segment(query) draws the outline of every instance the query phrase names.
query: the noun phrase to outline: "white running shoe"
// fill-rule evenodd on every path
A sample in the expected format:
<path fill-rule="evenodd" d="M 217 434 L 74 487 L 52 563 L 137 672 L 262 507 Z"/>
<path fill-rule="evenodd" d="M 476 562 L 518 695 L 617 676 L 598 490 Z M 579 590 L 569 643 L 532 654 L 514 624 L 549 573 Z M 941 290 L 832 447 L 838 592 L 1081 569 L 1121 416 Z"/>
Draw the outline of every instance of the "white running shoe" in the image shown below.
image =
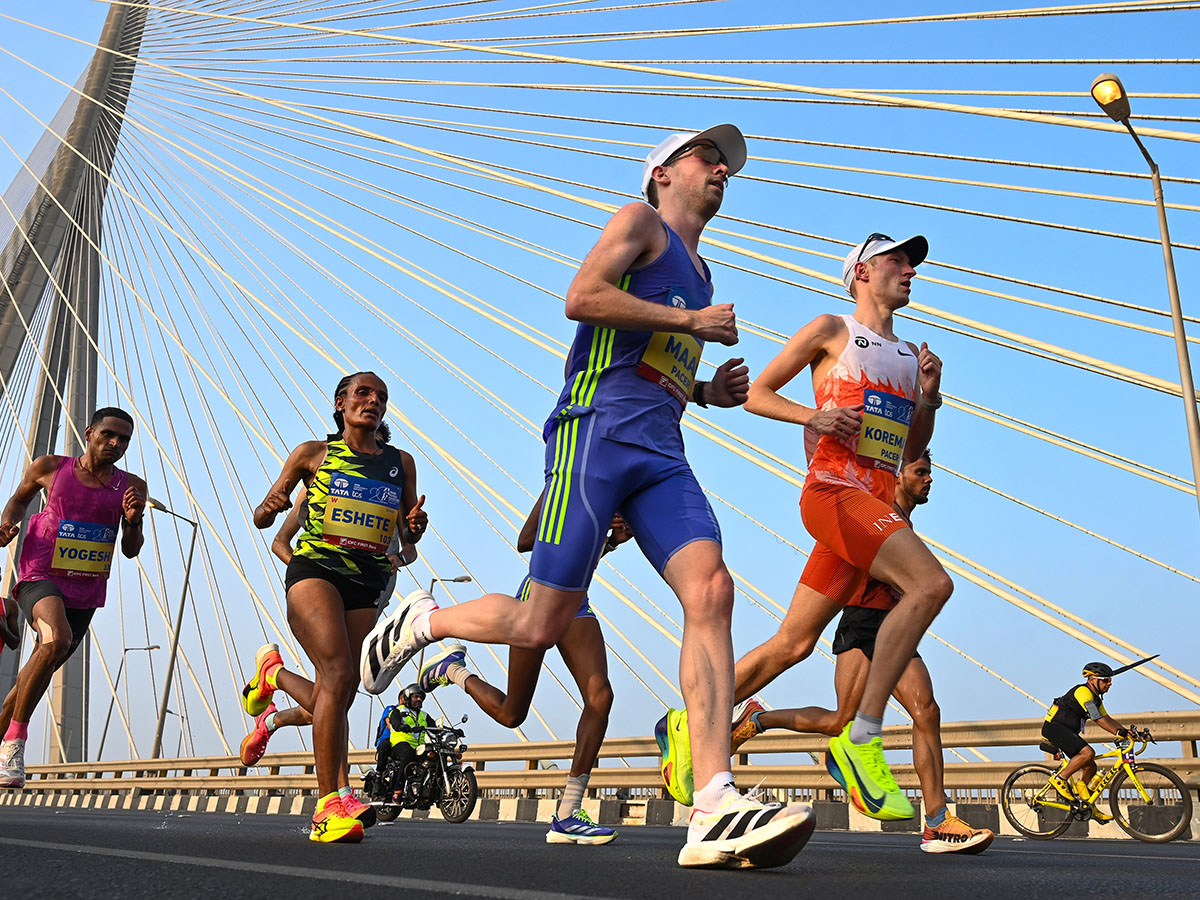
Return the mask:
<path fill-rule="evenodd" d="M 412 623 L 418 615 L 440 608 L 428 590 L 421 589 L 410 593 L 398 605 L 394 612 L 379 620 L 363 642 L 360 659 L 361 676 L 364 689 L 373 694 L 378 694 L 385 690 L 405 663 L 409 661 L 427 643 L 419 641 L 413 633 Z"/>
<path fill-rule="evenodd" d="M 26 782 L 24 760 L 25 739 L 14 739 L 0 742 L 0 788 L 23 788 Z"/>
<path fill-rule="evenodd" d="M 685 867 L 724 868 L 770 868 L 784 865 L 791 861 L 807 842 L 815 828 L 816 816 L 810 805 L 804 804 L 785 806 L 775 803 L 765 805 L 750 797 L 730 790 L 716 810 L 710 811 L 694 808 L 689 824 L 687 841 L 678 856 L 678 865 Z"/>

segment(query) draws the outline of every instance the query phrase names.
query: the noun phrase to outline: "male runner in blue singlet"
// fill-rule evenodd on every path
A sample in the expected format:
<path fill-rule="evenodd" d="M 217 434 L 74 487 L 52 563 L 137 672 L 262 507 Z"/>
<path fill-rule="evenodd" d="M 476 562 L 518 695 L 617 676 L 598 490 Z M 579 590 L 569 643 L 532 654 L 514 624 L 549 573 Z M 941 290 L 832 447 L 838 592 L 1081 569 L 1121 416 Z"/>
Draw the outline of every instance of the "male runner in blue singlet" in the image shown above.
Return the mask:
<path fill-rule="evenodd" d="M 696 134 L 672 134 L 647 156 L 641 184 L 648 203 L 630 203 L 615 213 L 571 284 L 565 314 L 579 323 L 567 365 L 567 382 L 546 424 L 546 496 L 530 566 L 531 589 L 528 603 L 499 593 L 441 610 L 427 592 L 414 592 L 366 638 L 361 659 L 364 687 L 377 693 L 420 648 L 446 636 L 540 650 L 554 646 L 570 626 L 586 594 L 614 512 L 621 512 L 642 550 L 677 595 L 686 614 L 680 665 L 682 693 L 689 709 L 695 800 L 687 841 L 677 858 L 681 866 L 735 868 L 780 866 L 791 860 L 810 836 L 815 821 L 808 805 L 766 807 L 733 788 L 729 752 L 729 725 L 733 703 L 732 580 L 723 562 L 719 525 L 686 460 L 679 422 L 688 401 L 734 408 L 745 402 L 750 380 L 740 358 L 726 360 L 709 383 L 694 378 L 706 340 L 733 346 L 739 339 L 732 304 L 713 305 L 709 269 L 697 251 L 702 230 L 720 208 L 729 178 L 746 160 L 745 140 L 734 125 L 720 125 Z"/>

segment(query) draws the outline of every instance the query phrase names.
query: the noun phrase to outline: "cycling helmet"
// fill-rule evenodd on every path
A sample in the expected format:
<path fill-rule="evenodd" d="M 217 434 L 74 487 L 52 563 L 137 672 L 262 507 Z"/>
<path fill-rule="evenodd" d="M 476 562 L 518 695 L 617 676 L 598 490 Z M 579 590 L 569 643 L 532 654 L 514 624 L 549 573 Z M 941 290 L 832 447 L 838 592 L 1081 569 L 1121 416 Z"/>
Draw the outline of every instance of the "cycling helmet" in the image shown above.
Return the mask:
<path fill-rule="evenodd" d="M 1103 678 L 1109 678 L 1113 677 L 1113 670 L 1108 664 L 1101 662 L 1090 662 L 1083 667 L 1082 674 L 1085 676 L 1095 676 Z"/>

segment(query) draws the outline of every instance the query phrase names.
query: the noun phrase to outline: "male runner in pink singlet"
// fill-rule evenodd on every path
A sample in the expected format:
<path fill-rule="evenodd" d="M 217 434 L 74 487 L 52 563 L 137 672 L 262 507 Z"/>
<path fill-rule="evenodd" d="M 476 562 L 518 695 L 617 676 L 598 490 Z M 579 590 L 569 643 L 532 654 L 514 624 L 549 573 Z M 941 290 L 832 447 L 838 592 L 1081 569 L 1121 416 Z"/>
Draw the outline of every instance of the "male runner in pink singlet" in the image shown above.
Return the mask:
<path fill-rule="evenodd" d="M 115 466 L 128 449 L 135 423 L 128 413 L 114 406 L 97 409 L 84 433 L 86 448 L 80 457 L 49 455 L 34 460 L 25 471 L 18 487 L 0 514 L 0 546 L 7 546 L 18 534 L 27 508 L 41 489 L 46 491 L 45 509 L 31 517 L 19 560 L 15 600 L 36 635 L 37 644 L 0 709 L 0 729 L 5 733 L 0 748 L 0 787 L 21 788 L 25 784 L 24 751 L 30 717 L 49 685 L 53 672 L 63 665 L 83 640 L 95 610 L 103 606 L 119 528 L 122 553 L 129 559 L 140 553 L 144 540 L 142 527 L 147 495 L 144 480 Z"/>

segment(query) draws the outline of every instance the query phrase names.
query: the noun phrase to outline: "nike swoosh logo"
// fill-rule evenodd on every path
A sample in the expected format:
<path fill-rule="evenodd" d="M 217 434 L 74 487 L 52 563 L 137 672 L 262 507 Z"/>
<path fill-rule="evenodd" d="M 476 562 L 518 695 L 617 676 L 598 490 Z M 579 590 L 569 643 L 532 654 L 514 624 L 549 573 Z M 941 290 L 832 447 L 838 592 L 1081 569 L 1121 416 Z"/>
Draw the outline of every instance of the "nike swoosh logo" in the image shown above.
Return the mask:
<path fill-rule="evenodd" d="M 866 781 L 859 773 L 852 757 L 847 753 L 847 761 L 849 765 L 860 790 L 865 803 L 875 812 L 882 808 L 886 796 L 879 798 L 873 797 L 865 787 Z"/>
<path fill-rule="evenodd" d="M 903 352 L 904 351 L 898 350 L 897 349 L 898 355 L 899 355 L 903 357 L 912 357 L 912 354 Z"/>

